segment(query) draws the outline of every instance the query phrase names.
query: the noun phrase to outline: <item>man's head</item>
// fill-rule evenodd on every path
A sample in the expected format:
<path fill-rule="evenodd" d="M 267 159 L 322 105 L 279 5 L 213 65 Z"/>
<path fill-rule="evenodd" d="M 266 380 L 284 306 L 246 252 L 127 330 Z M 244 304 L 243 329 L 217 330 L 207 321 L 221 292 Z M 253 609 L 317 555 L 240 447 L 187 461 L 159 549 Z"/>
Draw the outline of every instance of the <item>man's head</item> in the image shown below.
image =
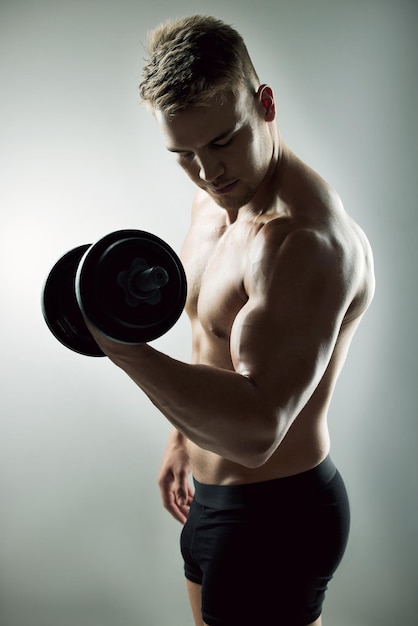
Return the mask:
<path fill-rule="evenodd" d="M 216 18 L 196 16 L 159 26 L 149 37 L 149 60 L 143 71 L 144 79 L 140 87 L 142 98 L 152 111 L 164 136 L 167 148 L 176 154 L 179 164 L 195 184 L 209 194 L 217 204 L 228 210 L 234 211 L 251 202 L 271 168 L 277 144 L 275 125 L 275 105 L 273 92 L 267 84 L 261 86 L 241 36 L 232 28 Z"/>
<path fill-rule="evenodd" d="M 214 17 L 197 15 L 163 24 L 150 33 L 148 44 L 149 57 L 143 71 L 143 80 L 140 86 L 141 99 L 153 110 L 159 110 L 168 115 L 172 115 L 189 106 L 206 106 L 217 95 L 221 100 L 226 92 L 231 92 L 236 95 L 244 89 L 254 93 L 259 88 L 259 80 L 252 63 L 243 39 L 235 29 Z"/>

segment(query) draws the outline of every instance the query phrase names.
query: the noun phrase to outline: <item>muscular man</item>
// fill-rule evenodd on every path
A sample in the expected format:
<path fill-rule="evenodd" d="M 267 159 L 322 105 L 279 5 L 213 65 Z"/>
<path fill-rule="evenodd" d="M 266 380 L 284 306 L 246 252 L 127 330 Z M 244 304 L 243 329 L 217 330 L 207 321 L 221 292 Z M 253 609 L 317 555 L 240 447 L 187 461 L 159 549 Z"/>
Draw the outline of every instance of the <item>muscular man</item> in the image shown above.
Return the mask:
<path fill-rule="evenodd" d="M 186 365 L 147 345 L 125 346 L 93 333 L 105 353 L 135 381 L 174 426 L 158 478 L 165 507 L 184 525 L 181 542 L 190 601 L 197 626 L 319 626 L 325 590 L 342 557 L 349 530 L 349 509 L 344 484 L 329 455 L 330 443 L 326 419 L 331 398 L 353 336 L 374 294 L 373 256 L 363 231 L 346 213 L 335 190 L 290 151 L 276 126 L 276 104 L 272 87 L 260 83 L 241 37 L 235 30 L 214 18 L 195 16 L 160 26 L 149 37 L 149 58 L 144 69 L 140 94 L 151 110 L 163 134 L 167 147 L 197 187 L 189 230 L 181 253 L 188 279 L 187 313 L 192 327 L 192 362 Z M 187 481 L 192 471 L 195 488 Z"/>

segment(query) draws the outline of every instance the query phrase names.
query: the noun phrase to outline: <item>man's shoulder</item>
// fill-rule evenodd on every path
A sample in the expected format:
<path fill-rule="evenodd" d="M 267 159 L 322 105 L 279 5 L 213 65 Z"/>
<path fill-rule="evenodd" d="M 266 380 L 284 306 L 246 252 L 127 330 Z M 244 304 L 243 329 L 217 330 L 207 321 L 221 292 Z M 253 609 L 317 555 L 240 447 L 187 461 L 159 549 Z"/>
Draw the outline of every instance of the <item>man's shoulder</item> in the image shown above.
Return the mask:
<path fill-rule="evenodd" d="M 262 224 L 257 233 L 249 250 L 250 260 L 263 257 L 272 264 L 275 258 L 283 257 L 287 259 L 300 260 L 300 270 L 310 264 L 320 264 L 330 272 L 341 273 L 354 272 L 357 265 L 364 263 L 364 258 L 371 255 L 370 247 L 363 231 L 345 211 L 337 193 L 327 190 L 328 196 L 319 199 L 314 197 L 301 208 L 281 215 L 272 216 Z"/>
<path fill-rule="evenodd" d="M 284 273 L 297 282 L 310 276 L 318 282 L 318 276 L 323 283 L 333 283 L 336 290 L 353 300 L 353 307 L 350 313 L 356 316 L 367 308 L 373 298 L 374 286 L 373 254 L 366 235 L 357 223 L 343 210 L 341 205 L 336 213 L 332 211 L 326 212 L 318 219 L 277 218 L 268 221 L 258 233 L 250 254 L 250 266 L 256 258 L 262 261 L 265 271 L 273 274 L 276 269 L 278 275 Z"/>
<path fill-rule="evenodd" d="M 342 256 L 341 246 L 331 234 L 330 229 L 321 224 L 285 218 L 278 218 L 267 221 L 257 233 L 250 251 L 250 258 L 259 258 L 264 257 L 264 261 L 273 266 L 275 259 L 285 258 L 288 262 L 291 257 L 295 262 L 299 259 L 300 271 L 307 264 L 314 264 L 323 259 L 334 268 Z"/>

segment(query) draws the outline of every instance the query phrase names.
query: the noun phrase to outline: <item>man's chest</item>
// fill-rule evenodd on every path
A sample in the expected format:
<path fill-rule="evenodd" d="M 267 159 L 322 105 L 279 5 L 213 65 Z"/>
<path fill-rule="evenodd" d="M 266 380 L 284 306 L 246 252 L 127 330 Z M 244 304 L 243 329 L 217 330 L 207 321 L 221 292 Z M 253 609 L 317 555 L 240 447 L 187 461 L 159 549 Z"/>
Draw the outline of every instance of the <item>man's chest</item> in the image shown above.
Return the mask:
<path fill-rule="evenodd" d="M 198 322 L 205 331 L 221 338 L 229 337 L 231 327 L 238 312 L 248 299 L 244 289 L 244 280 L 248 259 L 248 253 L 242 233 L 231 229 L 230 231 L 213 233 L 204 237 L 191 233 L 186 241 L 182 254 L 182 258 L 186 271 L 188 283 L 188 296 L 186 306 L 186 310 L 192 322 Z"/>

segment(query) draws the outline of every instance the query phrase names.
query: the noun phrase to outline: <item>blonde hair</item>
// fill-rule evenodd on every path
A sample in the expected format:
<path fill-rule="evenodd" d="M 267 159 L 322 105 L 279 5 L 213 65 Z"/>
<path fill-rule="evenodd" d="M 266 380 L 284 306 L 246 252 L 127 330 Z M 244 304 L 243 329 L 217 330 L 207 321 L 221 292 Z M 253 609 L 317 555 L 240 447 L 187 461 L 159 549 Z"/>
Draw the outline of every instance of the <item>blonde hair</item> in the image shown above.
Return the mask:
<path fill-rule="evenodd" d="M 237 93 L 244 88 L 255 91 L 260 83 L 242 37 L 235 29 L 215 17 L 196 15 L 164 23 L 151 32 L 148 37 L 148 58 L 142 72 L 143 79 L 140 85 L 140 98 L 152 109 L 157 109 L 172 115 L 190 105 L 204 106 L 215 96 L 221 97 L 227 92 Z"/>

